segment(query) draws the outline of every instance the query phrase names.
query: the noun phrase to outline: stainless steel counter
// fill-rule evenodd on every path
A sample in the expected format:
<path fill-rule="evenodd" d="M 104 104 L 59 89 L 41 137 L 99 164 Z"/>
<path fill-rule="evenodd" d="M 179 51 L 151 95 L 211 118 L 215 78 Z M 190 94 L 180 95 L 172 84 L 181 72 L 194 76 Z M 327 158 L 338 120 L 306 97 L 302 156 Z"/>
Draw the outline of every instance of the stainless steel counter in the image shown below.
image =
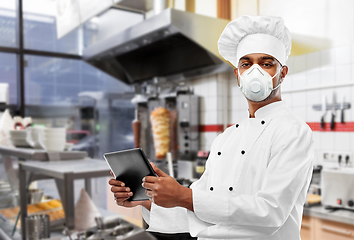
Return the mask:
<path fill-rule="evenodd" d="M 61 160 L 76 159 L 80 159 L 88 157 L 88 156 L 87 152 L 81 151 L 64 151 L 52 153 L 44 150 L 28 148 L 14 148 L 4 147 L 0 146 L 0 154 L 7 156 L 13 156 L 18 158 L 21 160 L 32 160 L 45 161 L 49 161 L 51 157 L 51 154 L 57 154 L 60 159 Z"/>
<path fill-rule="evenodd" d="M 331 210 L 327 210 L 322 206 L 315 206 L 311 207 L 305 207 L 304 209 L 304 213 L 302 213 L 306 216 L 315 217 L 326 220 L 332 221 L 349 224 L 354 225 L 354 211 L 344 210 L 337 210 L 335 211 Z"/>

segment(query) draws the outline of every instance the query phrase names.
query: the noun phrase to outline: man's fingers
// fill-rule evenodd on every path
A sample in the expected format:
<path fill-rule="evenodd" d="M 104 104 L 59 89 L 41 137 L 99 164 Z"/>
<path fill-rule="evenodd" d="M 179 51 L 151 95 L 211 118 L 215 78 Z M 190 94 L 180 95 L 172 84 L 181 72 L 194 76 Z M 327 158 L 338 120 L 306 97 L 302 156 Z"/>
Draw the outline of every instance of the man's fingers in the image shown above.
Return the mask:
<path fill-rule="evenodd" d="M 142 185 L 145 189 L 150 190 L 155 190 L 153 189 L 154 185 L 153 183 L 145 182 L 143 182 Z"/>
<path fill-rule="evenodd" d="M 111 185 L 115 186 L 119 186 L 123 187 L 126 185 L 124 183 L 118 180 L 114 179 L 110 179 L 108 183 Z"/>
<path fill-rule="evenodd" d="M 144 182 L 151 183 L 156 183 L 154 182 L 158 181 L 158 177 L 151 176 L 148 176 L 144 177 L 142 181 Z"/>
<path fill-rule="evenodd" d="M 152 163 L 151 164 L 151 165 L 156 174 L 160 177 L 165 177 L 169 176 L 169 175 L 165 173 L 157 167 Z"/>
<path fill-rule="evenodd" d="M 114 196 L 116 199 L 121 198 L 128 198 L 132 196 L 134 194 L 131 192 L 116 192 L 115 191 Z"/>
<path fill-rule="evenodd" d="M 125 201 L 128 199 L 129 199 L 129 197 L 127 198 L 116 198 L 115 200 L 118 205 L 123 206 L 124 206 Z"/>
<path fill-rule="evenodd" d="M 145 190 L 145 193 L 149 198 L 153 196 L 153 192 L 150 190 Z"/>
<path fill-rule="evenodd" d="M 132 191 L 129 189 L 131 188 L 125 187 L 112 186 L 111 188 L 111 192 L 115 193 L 116 192 L 128 192 Z"/>

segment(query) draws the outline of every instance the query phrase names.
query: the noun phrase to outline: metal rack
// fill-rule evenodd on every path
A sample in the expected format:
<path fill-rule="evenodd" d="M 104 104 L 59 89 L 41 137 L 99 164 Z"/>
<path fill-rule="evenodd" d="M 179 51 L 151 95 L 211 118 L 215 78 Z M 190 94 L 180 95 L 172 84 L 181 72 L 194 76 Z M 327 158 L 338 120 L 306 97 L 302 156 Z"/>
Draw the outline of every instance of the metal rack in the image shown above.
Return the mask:
<path fill-rule="evenodd" d="M 4 163 L 9 180 L 14 190 L 20 192 L 21 226 L 25 226 L 25 219 L 27 215 L 27 193 L 26 188 L 28 181 L 54 178 L 58 189 L 59 194 L 63 204 L 65 215 L 65 223 L 67 228 L 74 229 L 74 183 L 75 179 L 85 179 L 85 188 L 89 195 L 91 195 L 91 178 L 109 176 L 109 168 L 105 161 L 98 159 L 87 159 L 87 152 L 79 151 L 47 152 L 43 150 L 20 148 L 14 148 L 0 147 L 0 153 L 4 159 Z M 19 160 L 18 174 L 19 182 L 16 176 L 16 171 L 14 165 L 14 157 Z M 21 227 L 22 239 L 26 239 L 26 227 Z M 28 180 L 28 173 L 32 173 L 34 177 Z"/>

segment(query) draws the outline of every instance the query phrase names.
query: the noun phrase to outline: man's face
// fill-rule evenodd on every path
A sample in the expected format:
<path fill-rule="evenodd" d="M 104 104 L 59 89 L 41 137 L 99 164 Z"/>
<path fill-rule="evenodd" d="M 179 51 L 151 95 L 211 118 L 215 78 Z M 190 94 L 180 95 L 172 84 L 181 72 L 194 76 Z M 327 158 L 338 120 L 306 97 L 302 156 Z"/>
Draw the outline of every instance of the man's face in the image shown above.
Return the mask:
<path fill-rule="evenodd" d="M 246 55 L 240 59 L 237 67 L 234 71 L 239 85 L 240 85 L 238 73 L 241 75 L 254 64 L 258 64 L 259 66 L 271 76 L 274 76 L 272 80 L 273 82 L 273 88 L 277 87 L 281 83 L 288 72 L 287 66 L 283 66 L 273 57 L 269 55 L 265 54 L 257 53 L 253 53 L 255 54 L 250 54 Z M 270 95 L 265 99 L 260 102 L 265 102 L 276 97 L 280 97 L 280 88 L 276 88 L 278 89 L 272 91 Z M 280 71 L 277 75 L 276 73 Z"/>

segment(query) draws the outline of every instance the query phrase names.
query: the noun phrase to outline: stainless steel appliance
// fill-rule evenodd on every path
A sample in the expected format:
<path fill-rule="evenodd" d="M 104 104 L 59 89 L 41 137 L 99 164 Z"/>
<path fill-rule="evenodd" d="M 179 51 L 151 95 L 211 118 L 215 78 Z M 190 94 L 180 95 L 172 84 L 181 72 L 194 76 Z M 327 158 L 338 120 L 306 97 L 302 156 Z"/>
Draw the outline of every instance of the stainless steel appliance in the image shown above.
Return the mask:
<path fill-rule="evenodd" d="M 128 84 L 133 84 L 150 80 L 156 76 L 163 77 L 170 81 L 183 80 L 198 76 L 220 72 L 228 71 L 232 69 L 228 63 L 219 55 L 217 47 L 217 41 L 224 28 L 229 21 L 205 16 L 174 9 L 167 9 L 158 14 L 142 22 L 99 42 L 88 47 L 83 50 L 83 59 L 87 62 L 95 67 Z"/>
<path fill-rule="evenodd" d="M 170 111 L 170 150 L 173 162 L 176 163 L 177 159 L 192 160 L 196 158 L 196 155 L 199 148 L 199 97 L 195 95 L 187 88 L 179 88 L 172 92 L 164 93 L 151 92 L 151 88 L 149 93 L 144 95 L 137 95 L 133 101 L 136 103 L 138 118 L 141 124 L 140 129 L 140 146 L 145 152 L 150 160 L 155 160 L 155 153 L 150 121 L 150 115 L 153 110 L 158 107 L 164 107 Z"/>
<path fill-rule="evenodd" d="M 346 168 L 344 169 L 323 169 L 321 179 L 321 187 L 322 197 L 321 201 L 323 206 L 329 206 L 337 208 L 341 208 L 354 210 L 354 168 Z"/>

